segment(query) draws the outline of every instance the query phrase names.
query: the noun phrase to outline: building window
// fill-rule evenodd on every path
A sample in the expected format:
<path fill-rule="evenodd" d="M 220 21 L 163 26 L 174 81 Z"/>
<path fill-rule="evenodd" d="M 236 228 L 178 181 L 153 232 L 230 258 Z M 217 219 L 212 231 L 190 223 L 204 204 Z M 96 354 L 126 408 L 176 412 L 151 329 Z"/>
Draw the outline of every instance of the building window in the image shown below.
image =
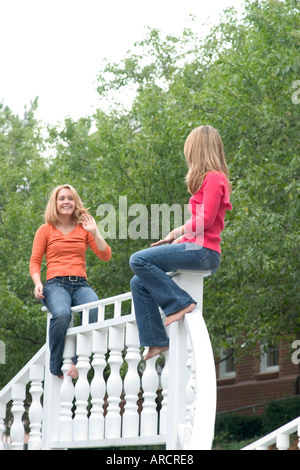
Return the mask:
<path fill-rule="evenodd" d="M 267 349 L 263 346 L 262 345 L 261 352 L 261 371 L 262 373 L 273 372 L 278 372 L 279 370 L 279 348 L 278 346 L 270 347 Z"/>
<path fill-rule="evenodd" d="M 234 378 L 236 375 L 235 361 L 234 356 L 234 352 L 233 348 L 228 347 L 230 348 L 222 348 L 221 351 L 220 355 L 219 372 L 219 378 Z"/>

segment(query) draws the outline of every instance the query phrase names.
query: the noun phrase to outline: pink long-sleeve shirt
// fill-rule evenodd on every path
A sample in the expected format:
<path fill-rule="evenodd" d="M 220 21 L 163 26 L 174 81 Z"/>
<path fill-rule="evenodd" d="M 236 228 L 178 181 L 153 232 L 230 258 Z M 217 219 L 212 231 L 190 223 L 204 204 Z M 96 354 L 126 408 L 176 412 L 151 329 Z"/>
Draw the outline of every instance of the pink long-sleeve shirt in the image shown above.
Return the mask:
<path fill-rule="evenodd" d="M 202 186 L 198 192 L 190 198 L 189 205 L 189 210 L 191 213 L 191 218 L 185 224 L 185 234 L 181 239 L 181 243 L 192 242 L 221 253 L 221 246 L 220 248 L 221 239 L 220 235 L 225 226 L 224 219 L 227 210 L 232 210 L 227 180 L 223 172 L 209 172 L 204 179 Z"/>

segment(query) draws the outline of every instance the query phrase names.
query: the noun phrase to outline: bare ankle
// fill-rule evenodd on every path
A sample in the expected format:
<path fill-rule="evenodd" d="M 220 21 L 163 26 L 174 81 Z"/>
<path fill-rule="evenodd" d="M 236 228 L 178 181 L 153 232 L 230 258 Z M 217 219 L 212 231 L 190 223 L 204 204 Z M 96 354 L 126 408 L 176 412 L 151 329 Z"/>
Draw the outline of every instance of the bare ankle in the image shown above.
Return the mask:
<path fill-rule="evenodd" d="M 75 364 L 72 364 L 68 371 L 67 370 L 67 375 L 71 377 L 73 379 L 77 379 L 79 375 L 78 372 L 78 371 Z"/>
<path fill-rule="evenodd" d="M 157 355 L 161 354 L 160 353 L 165 351 L 168 350 L 168 347 L 149 347 L 147 352 L 145 356 L 143 357 L 145 361 L 146 361 Z"/>
<path fill-rule="evenodd" d="M 186 313 L 190 313 L 196 306 L 196 304 L 195 303 L 191 303 L 191 304 L 177 312 L 176 312 L 173 314 L 168 315 L 165 321 L 165 326 L 169 326 L 172 323 L 176 321 L 179 321 Z"/>

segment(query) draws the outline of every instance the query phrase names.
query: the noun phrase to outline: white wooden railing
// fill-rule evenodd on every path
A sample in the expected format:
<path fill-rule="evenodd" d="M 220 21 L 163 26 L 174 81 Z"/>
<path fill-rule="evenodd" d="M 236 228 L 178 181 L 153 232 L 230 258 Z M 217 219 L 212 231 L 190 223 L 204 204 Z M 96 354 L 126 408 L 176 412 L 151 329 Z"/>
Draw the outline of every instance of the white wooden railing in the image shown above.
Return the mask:
<path fill-rule="evenodd" d="M 48 341 L 23 369 L 0 392 L 0 435 L 10 427 L 10 435 L 6 444 L 0 438 L 0 450 L 5 448 L 24 449 L 24 402 L 28 385 L 31 399 L 28 415 L 30 427 L 28 450 L 43 449 L 92 448 L 162 444 L 166 444 L 166 449 L 210 449 L 213 441 L 216 406 L 216 382 L 214 360 L 210 340 L 202 314 L 203 280 L 211 272 L 178 271 L 170 274 L 181 287 L 188 290 L 197 303 L 197 307 L 182 320 L 172 324 L 167 328 L 170 339 L 170 348 L 166 353 L 145 362 L 142 358 L 131 294 L 127 293 L 80 306 L 72 309 L 76 322 L 76 312 L 82 312 L 82 326 L 71 326 L 67 332 L 65 344 L 63 365 L 64 379 L 60 380 L 49 373 L 49 356 Z M 80 377 L 74 382 L 66 373 L 76 352 L 78 358 L 77 367 Z M 98 323 L 88 324 L 89 308 L 98 308 Z M 11 403 L 12 425 L 6 411 L 7 403 Z"/>
<path fill-rule="evenodd" d="M 297 418 L 265 436 L 259 439 L 253 443 L 240 450 L 268 450 L 269 446 L 276 445 L 277 450 L 288 450 L 291 444 L 290 439 L 291 435 L 297 433 L 297 437 L 298 441 L 297 446 L 300 450 L 300 417 Z"/>

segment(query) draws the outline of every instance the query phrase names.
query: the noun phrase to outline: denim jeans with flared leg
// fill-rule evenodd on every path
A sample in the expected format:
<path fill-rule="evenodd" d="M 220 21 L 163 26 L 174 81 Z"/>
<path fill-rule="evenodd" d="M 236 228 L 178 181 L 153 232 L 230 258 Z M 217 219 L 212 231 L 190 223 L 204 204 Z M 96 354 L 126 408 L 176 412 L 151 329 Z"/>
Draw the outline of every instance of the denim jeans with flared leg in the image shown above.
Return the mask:
<path fill-rule="evenodd" d="M 211 270 L 213 274 L 218 269 L 220 262 L 220 254 L 213 250 L 206 248 L 194 243 L 177 243 L 148 248 L 140 251 L 133 254 L 130 258 L 129 264 L 135 275 L 131 280 L 131 287 L 140 341 L 141 346 L 146 346 L 151 347 L 155 346 L 162 347 L 168 346 L 169 342 L 162 320 L 159 308 L 159 306 L 166 316 L 174 313 L 186 307 L 192 303 L 196 303 L 187 292 L 180 288 L 175 282 L 167 273 L 177 269 L 196 270 Z"/>
<path fill-rule="evenodd" d="M 97 295 L 84 277 L 68 276 L 54 278 L 45 282 L 43 292 L 44 298 L 43 302 L 52 315 L 50 320 L 49 335 L 50 357 L 50 370 L 53 375 L 62 375 L 61 370 L 65 336 L 71 320 L 71 307 L 99 300 Z M 89 316 L 89 324 L 97 321 L 98 308 L 90 309 Z M 76 357 L 74 357 L 72 362 L 76 363 Z M 77 279 L 76 281 L 69 279 Z"/>

